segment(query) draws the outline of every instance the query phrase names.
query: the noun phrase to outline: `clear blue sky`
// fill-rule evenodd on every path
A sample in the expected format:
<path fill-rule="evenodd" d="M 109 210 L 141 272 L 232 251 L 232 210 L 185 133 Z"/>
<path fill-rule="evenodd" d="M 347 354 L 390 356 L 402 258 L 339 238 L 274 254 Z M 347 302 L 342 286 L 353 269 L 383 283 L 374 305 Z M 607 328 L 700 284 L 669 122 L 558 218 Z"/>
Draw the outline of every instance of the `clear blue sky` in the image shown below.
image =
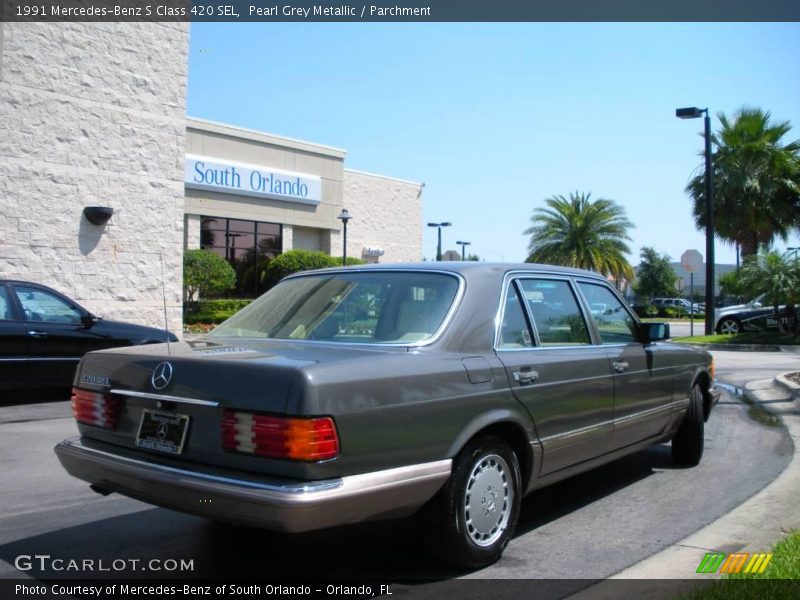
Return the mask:
<path fill-rule="evenodd" d="M 673 110 L 685 106 L 710 107 L 715 116 L 720 111 L 730 115 L 743 104 L 762 107 L 794 127 L 787 140 L 800 138 L 800 24 L 545 24 L 326 24 L 262 23 L 254 24 L 192 24 L 187 114 L 346 149 L 346 167 L 424 183 L 424 221 L 452 221 L 454 226 L 443 231 L 444 249 L 456 249 L 455 240 L 472 241 L 470 250 L 487 260 L 524 261 L 528 240 L 523 233 L 535 208 L 542 206 L 545 198 L 578 190 L 614 200 L 624 206 L 633 224 L 630 261 L 638 265 L 641 246 L 652 246 L 678 260 L 685 249 L 694 248 L 705 254 L 704 236 L 693 227 L 685 184 L 702 162 L 702 120 L 677 120 Z M 425 227 L 423 253 L 429 260 L 435 256 L 436 231 Z M 717 262 L 734 262 L 734 247 L 717 242 Z M 797 234 L 787 244 L 800 245 Z M 357 228 L 358 214 L 349 226 Z"/>

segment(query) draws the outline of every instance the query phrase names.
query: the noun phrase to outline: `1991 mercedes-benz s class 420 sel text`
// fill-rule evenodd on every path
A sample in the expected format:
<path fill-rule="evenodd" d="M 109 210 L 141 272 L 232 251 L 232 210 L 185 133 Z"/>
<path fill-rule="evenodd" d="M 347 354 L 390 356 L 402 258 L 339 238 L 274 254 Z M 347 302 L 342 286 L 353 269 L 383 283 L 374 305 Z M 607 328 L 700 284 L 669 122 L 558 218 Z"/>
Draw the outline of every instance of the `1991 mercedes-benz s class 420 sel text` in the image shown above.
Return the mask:
<path fill-rule="evenodd" d="M 540 265 L 493 265 L 476 262 L 354 267 L 301 273 L 287 278 L 202 340 L 88 353 L 78 365 L 71 402 L 81 436 L 60 442 L 55 451 L 66 470 L 102 493 L 116 492 L 154 504 L 223 521 L 293 532 L 421 512 L 421 520 L 446 559 L 472 568 L 498 559 L 515 530 L 521 498 L 530 491 L 654 444 L 670 441 L 675 462 L 696 465 L 703 453 L 704 423 L 720 394 L 713 384 L 713 362 L 709 353 L 667 343 L 668 325 L 641 323 L 606 280 L 590 272 Z"/>

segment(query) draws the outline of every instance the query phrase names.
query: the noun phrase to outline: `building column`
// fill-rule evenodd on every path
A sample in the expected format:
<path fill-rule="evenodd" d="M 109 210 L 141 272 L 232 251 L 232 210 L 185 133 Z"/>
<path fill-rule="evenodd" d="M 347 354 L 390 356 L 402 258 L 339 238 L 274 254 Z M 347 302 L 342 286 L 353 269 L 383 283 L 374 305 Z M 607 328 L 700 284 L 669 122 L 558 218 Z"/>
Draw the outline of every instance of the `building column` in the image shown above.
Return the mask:
<path fill-rule="evenodd" d="M 293 249 L 293 225 L 282 225 L 282 252 L 286 252 Z"/>
<path fill-rule="evenodd" d="M 184 249 L 199 249 L 201 246 L 201 216 L 199 215 L 185 214 L 184 241 Z"/>

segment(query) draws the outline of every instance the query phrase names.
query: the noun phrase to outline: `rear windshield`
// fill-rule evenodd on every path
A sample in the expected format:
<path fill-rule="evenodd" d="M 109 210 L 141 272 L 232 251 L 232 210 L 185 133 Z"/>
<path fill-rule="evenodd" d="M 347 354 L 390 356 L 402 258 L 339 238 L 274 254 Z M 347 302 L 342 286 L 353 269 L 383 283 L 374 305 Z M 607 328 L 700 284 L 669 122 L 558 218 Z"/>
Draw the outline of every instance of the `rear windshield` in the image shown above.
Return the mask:
<path fill-rule="evenodd" d="M 208 334 L 213 337 L 254 337 L 276 339 L 316 340 L 329 342 L 383 344 L 400 344 L 421 342 L 433 336 L 442 324 L 457 294 L 459 283 L 455 276 L 435 273 L 385 272 L 375 273 L 356 272 L 305 276 L 283 281 Z"/>

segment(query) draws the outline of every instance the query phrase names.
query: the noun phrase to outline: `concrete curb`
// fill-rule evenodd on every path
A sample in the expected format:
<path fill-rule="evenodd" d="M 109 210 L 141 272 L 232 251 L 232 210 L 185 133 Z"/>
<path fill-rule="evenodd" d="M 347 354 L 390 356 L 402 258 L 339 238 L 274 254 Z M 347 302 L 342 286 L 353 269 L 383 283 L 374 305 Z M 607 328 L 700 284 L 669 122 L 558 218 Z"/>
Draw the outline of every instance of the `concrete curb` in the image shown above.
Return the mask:
<path fill-rule="evenodd" d="M 776 379 L 750 382 L 745 393 L 756 405 L 768 399 L 770 411 L 781 416 L 794 444 L 793 456 L 788 465 L 776 479 L 752 497 L 709 525 L 640 562 L 614 575 L 609 579 L 650 579 L 652 586 L 642 597 L 650 599 L 673 598 L 677 590 L 686 591 L 677 579 L 692 587 L 708 579 L 715 579 L 720 576 L 696 574 L 697 567 L 707 552 L 718 551 L 729 552 L 765 552 L 792 530 L 800 529 L 800 507 L 795 499 L 800 485 L 800 416 L 797 405 L 776 383 Z M 569 598 L 578 600 L 616 600 L 619 596 L 619 586 L 605 581 L 591 586 Z"/>
<path fill-rule="evenodd" d="M 779 386 L 783 388 L 791 394 L 793 399 L 797 399 L 800 395 L 800 385 L 797 384 L 787 379 L 786 374 L 782 374 L 775 377 L 775 381 Z"/>

